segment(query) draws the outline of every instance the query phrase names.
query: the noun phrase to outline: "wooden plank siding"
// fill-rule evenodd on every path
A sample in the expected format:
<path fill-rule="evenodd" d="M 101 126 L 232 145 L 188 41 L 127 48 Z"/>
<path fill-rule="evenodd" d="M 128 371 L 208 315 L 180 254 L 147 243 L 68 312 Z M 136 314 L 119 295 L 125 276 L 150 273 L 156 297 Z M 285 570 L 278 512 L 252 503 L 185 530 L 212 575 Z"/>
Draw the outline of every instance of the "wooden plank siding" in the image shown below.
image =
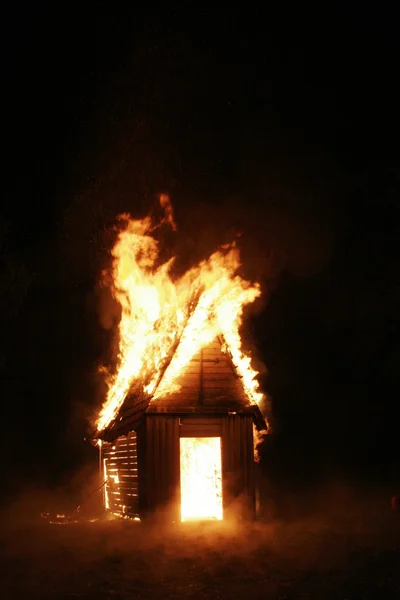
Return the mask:
<path fill-rule="evenodd" d="M 224 509 L 227 515 L 247 517 L 255 517 L 256 503 L 254 450 L 253 441 L 253 420 L 251 415 L 238 414 L 234 415 L 228 415 L 222 419 L 222 452 L 224 499 Z"/>
<path fill-rule="evenodd" d="M 137 434 L 133 431 L 126 436 L 121 436 L 112 443 L 103 442 L 102 449 L 103 471 L 104 475 L 107 479 L 105 486 L 105 496 L 108 502 L 108 508 L 112 513 L 124 516 L 137 516 L 139 511 L 138 506 L 139 495 L 138 490 L 138 471 L 137 448 Z"/>
<path fill-rule="evenodd" d="M 146 412 L 160 412 L 192 410 L 195 406 L 206 411 L 218 408 L 226 411 L 239 409 L 250 404 L 242 385 L 241 379 L 237 376 L 229 356 L 222 351 L 221 342 L 216 338 L 213 342 L 206 346 L 193 356 L 176 381 L 177 389 L 162 397 L 151 401 Z"/>
<path fill-rule="evenodd" d="M 225 516 L 229 515 L 250 517 L 255 515 L 255 492 L 253 438 L 253 420 L 251 414 L 218 415 L 210 417 L 192 416 L 179 417 L 174 415 L 147 414 L 145 426 L 138 433 L 139 455 L 139 467 L 143 475 L 139 476 L 140 486 L 140 514 L 160 514 L 171 520 L 180 520 L 180 458 L 179 441 L 180 437 L 221 437 L 222 449 L 223 504 Z"/>

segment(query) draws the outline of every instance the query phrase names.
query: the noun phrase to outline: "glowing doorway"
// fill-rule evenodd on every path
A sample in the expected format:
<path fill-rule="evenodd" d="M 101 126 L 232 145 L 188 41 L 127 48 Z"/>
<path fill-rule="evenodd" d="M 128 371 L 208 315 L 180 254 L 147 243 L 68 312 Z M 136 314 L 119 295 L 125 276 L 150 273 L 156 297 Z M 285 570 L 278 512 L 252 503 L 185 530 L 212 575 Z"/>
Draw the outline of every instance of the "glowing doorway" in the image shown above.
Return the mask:
<path fill-rule="evenodd" d="M 223 516 L 222 499 L 221 447 L 221 437 L 181 437 L 180 442 L 180 470 L 181 492 L 181 521 L 196 519 L 213 519 L 222 520 Z"/>

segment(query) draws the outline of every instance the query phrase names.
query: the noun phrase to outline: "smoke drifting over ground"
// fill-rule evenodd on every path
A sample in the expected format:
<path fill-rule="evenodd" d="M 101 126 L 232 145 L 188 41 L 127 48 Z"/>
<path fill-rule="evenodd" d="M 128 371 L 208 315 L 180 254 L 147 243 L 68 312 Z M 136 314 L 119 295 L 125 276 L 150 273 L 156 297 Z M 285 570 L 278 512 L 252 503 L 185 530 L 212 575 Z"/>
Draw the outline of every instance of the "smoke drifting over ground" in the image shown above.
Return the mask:
<path fill-rule="evenodd" d="M 271 505 L 264 497 L 266 513 L 259 522 L 231 522 L 187 524 L 167 524 L 161 520 L 139 523 L 117 520 L 100 520 L 88 509 L 79 522 L 62 525 L 50 525 L 38 516 L 37 512 L 45 499 L 41 494 L 25 495 L 24 501 L 2 516 L 1 551 L 3 597 L 7 599 L 28 596 L 32 598 L 184 598 L 318 598 L 395 598 L 400 590 L 398 563 L 400 556 L 400 523 L 397 513 L 390 513 L 390 499 L 385 491 L 357 490 L 342 484 L 335 484 L 312 496 L 293 496 L 291 511 Z"/>

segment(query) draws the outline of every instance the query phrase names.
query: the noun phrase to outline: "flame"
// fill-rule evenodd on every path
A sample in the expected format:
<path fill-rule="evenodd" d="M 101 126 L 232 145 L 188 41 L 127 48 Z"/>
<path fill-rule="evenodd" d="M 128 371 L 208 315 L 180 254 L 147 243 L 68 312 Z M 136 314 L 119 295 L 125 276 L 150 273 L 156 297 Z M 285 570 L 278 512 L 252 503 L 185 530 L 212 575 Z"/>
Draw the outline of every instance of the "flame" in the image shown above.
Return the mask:
<path fill-rule="evenodd" d="M 183 437 L 180 440 L 181 490 L 181 521 L 197 518 L 213 518 L 219 520 L 223 519 L 222 490 L 221 449 L 221 437 L 215 437 L 203 438 Z"/>
<path fill-rule="evenodd" d="M 109 497 L 107 481 L 108 480 L 107 465 L 106 459 L 103 459 L 103 469 L 104 477 L 106 481 L 106 483 L 104 487 L 104 500 L 105 508 L 108 510 L 110 508 Z"/>
<path fill-rule="evenodd" d="M 176 229 L 172 207 L 168 196 L 160 195 L 160 202 L 165 214 L 159 223 L 154 224 L 149 216 L 139 220 L 133 220 L 127 215 L 121 215 L 121 229 L 112 252 L 113 258 L 113 294 L 121 306 L 119 364 L 116 375 L 110 382 L 107 397 L 98 417 L 96 425 L 98 431 L 104 430 L 116 416 L 129 390 L 134 387 L 154 400 L 175 390 L 179 374 L 200 348 L 222 334 L 232 360 L 243 383 L 244 388 L 251 403 L 259 403 L 263 397 L 257 382 L 257 373 L 251 366 L 251 357 L 243 351 L 239 330 L 244 306 L 254 301 L 261 293 L 259 284 L 246 281 L 237 274 L 240 264 L 239 251 L 234 243 L 223 246 L 179 278 L 174 278 L 171 273 L 174 258 L 159 265 L 159 244 L 154 234 L 161 225 Z"/>

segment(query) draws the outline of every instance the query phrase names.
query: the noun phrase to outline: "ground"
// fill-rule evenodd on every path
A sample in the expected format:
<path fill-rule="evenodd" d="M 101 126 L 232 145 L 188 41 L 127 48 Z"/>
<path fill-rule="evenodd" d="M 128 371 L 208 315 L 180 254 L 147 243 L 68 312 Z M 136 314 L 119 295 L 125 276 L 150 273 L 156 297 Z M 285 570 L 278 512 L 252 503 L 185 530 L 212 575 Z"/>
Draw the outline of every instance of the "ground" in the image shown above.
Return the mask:
<path fill-rule="evenodd" d="M 42 518 L 33 523 L 13 520 L 11 514 L 4 520 L 0 538 L 2 599 L 109 599 L 245 599 L 385 599 L 400 598 L 400 514 L 390 511 L 390 498 L 388 506 L 380 506 L 368 511 L 340 507 L 339 511 L 293 519 L 269 518 L 251 523 L 223 523 L 165 525 L 105 519 L 88 520 L 62 525 L 51 525 Z"/>

